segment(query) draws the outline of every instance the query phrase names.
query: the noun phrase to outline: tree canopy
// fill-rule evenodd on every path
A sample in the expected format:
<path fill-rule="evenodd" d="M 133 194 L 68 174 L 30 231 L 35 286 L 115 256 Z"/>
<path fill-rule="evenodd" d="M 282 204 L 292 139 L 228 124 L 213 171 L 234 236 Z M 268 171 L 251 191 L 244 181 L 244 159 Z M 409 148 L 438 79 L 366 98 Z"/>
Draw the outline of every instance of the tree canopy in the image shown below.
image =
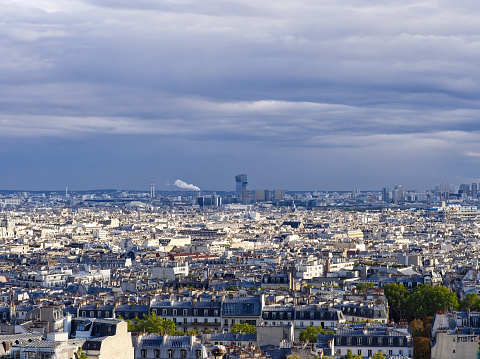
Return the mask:
<path fill-rule="evenodd" d="M 248 333 L 252 334 L 257 333 L 257 329 L 256 326 L 248 324 L 249 323 L 235 323 L 232 328 L 231 331 L 231 333 L 240 333 L 238 332 L 245 333 L 249 334 Z"/>
<path fill-rule="evenodd" d="M 363 359 L 363 356 L 359 355 L 357 355 L 353 354 L 351 350 L 349 349 L 348 348 L 347 353 L 344 357 L 344 359 Z"/>
<path fill-rule="evenodd" d="M 421 337 L 417 337 L 413 339 L 414 348 L 413 349 L 413 354 L 414 358 L 419 359 L 430 359 L 431 353 L 431 351 L 428 338 Z"/>
<path fill-rule="evenodd" d="M 141 319 L 136 318 L 131 321 L 127 319 L 128 327 L 128 331 L 133 332 L 142 332 L 162 334 L 175 335 L 182 335 L 195 334 L 195 332 L 187 332 L 177 331 L 175 323 L 171 320 L 166 320 L 160 317 L 157 317 L 154 312 L 152 314 Z"/>
<path fill-rule="evenodd" d="M 479 296 L 475 293 L 468 293 L 465 297 L 464 299 L 459 302 L 459 310 L 463 311 L 472 310 L 476 310 L 476 311 L 480 310 L 480 300 Z"/>
<path fill-rule="evenodd" d="M 397 322 L 403 318 L 403 308 L 405 304 L 407 293 L 406 288 L 401 284 L 391 283 L 383 286 L 384 293 L 387 299 L 389 307 L 389 318 Z"/>
<path fill-rule="evenodd" d="M 374 283 L 370 282 L 365 282 L 367 283 L 360 283 L 356 285 L 356 289 L 359 291 L 365 290 L 368 289 L 373 289 L 374 287 Z"/>
<path fill-rule="evenodd" d="M 443 286 L 434 287 L 423 284 L 420 284 L 406 299 L 404 307 L 404 312 L 407 320 L 419 319 L 423 320 L 427 317 L 432 316 L 439 311 L 443 311 L 458 308 L 458 303 L 456 294 Z"/>
<path fill-rule="evenodd" d="M 322 327 L 308 326 L 304 331 L 299 332 L 299 337 L 300 341 L 304 342 L 307 340 L 311 343 L 316 343 L 318 334 L 333 334 L 333 332 L 329 332 L 325 331 Z"/>

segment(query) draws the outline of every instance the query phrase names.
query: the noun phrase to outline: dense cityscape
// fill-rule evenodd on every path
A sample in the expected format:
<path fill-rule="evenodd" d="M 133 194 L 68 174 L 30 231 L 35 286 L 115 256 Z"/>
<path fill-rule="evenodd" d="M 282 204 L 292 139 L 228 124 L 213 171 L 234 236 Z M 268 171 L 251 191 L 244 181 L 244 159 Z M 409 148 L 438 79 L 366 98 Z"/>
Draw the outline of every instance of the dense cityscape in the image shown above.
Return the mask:
<path fill-rule="evenodd" d="M 479 235 L 478 184 L 440 185 L 425 191 L 403 189 L 401 185 L 376 191 L 328 192 L 298 192 L 282 190 L 250 190 L 246 174 L 235 175 L 235 190 L 230 192 L 203 191 L 178 179 L 176 191 L 156 193 L 154 181 L 147 192 L 119 190 L 37 192 L 2 191 L 0 231 L 1 338 L 0 355 L 5 358 L 167 358 L 229 359 L 264 358 L 473 358 L 478 351 L 480 331 L 479 266 Z"/>
<path fill-rule="evenodd" d="M 480 56 L 480 1 L 237 0 L 0 0 L 0 359 L 480 359 L 480 73 L 477 68 Z"/>

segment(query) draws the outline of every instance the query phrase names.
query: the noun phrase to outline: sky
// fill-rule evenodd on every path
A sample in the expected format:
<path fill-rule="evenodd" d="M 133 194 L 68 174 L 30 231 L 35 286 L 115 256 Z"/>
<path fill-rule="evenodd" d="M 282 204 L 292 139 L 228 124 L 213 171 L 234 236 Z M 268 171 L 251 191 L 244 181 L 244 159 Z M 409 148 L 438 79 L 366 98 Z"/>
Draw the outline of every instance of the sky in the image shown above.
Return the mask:
<path fill-rule="evenodd" d="M 406 189 L 429 189 L 437 183 L 468 183 L 480 181 L 480 37 L 480 2 L 471 0 L 446 1 L 374 0 L 273 0 L 0 0 L 0 189 L 45 190 L 78 190 L 106 188 L 148 190 L 153 180 L 158 190 L 175 189 L 172 184 L 178 179 L 207 190 L 235 190 L 235 174 L 247 173 L 250 189 L 323 190 L 369 190 L 401 184 Z"/>

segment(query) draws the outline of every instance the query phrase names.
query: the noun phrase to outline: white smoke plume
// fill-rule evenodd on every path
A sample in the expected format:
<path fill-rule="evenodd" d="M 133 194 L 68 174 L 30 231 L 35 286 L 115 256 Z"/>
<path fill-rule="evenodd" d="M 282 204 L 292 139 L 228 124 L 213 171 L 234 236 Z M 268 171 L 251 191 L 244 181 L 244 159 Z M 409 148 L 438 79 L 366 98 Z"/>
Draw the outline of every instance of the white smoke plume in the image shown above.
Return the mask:
<path fill-rule="evenodd" d="M 177 179 L 174 184 L 176 186 L 180 188 L 187 189 L 187 190 L 200 191 L 200 188 L 192 184 L 188 184 L 185 182 L 179 179 Z"/>

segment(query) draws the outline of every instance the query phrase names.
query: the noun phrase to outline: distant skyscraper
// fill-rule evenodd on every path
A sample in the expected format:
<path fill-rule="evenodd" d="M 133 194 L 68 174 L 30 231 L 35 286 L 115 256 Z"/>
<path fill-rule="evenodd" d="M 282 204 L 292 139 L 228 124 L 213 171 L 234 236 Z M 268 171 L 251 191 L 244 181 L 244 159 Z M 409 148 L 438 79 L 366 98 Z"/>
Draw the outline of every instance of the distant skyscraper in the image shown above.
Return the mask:
<path fill-rule="evenodd" d="M 274 190 L 274 196 L 273 194 L 274 198 L 273 196 L 274 201 L 283 201 L 284 197 L 284 190 Z"/>
<path fill-rule="evenodd" d="M 470 185 L 468 184 L 460 184 L 459 190 L 458 192 L 462 197 L 466 197 L 470 195 Z"/>
<path fill-rule="evenodd" d="M 245 202 L 245 200 L 249 198 L 249 190 L 248 186 L 247 175 L 243 174 L 240 174 L 235 176 L 236 186 L 236 194 L 240 201 Z"/>
<path fill-rule="evenodd" d="M 254 190 L 254 198 L 256 202 L 269 201 L 270 199 L 270 191 L 268 190 Z"/>
<path fill-rule="evenodd" d="M 398 185 L 397 187 L 396 185 L 393 191 L 393 201 L 396 203 L 403 203 L 405 199 L 405 193 L 401 185 Z"/>
<path fill-rule="evenodd" d="M 382 188 L 382 201 L 386 202 L 386 203 L 390 202 L 390 189 L 388 188 Z"/>
<path fill-rule="evenodd" d="M 476 183 L 472 183 L 471 186 L 471 195 L 473 198 L 477 198 L 478 196 L 478 184 Z"/>

